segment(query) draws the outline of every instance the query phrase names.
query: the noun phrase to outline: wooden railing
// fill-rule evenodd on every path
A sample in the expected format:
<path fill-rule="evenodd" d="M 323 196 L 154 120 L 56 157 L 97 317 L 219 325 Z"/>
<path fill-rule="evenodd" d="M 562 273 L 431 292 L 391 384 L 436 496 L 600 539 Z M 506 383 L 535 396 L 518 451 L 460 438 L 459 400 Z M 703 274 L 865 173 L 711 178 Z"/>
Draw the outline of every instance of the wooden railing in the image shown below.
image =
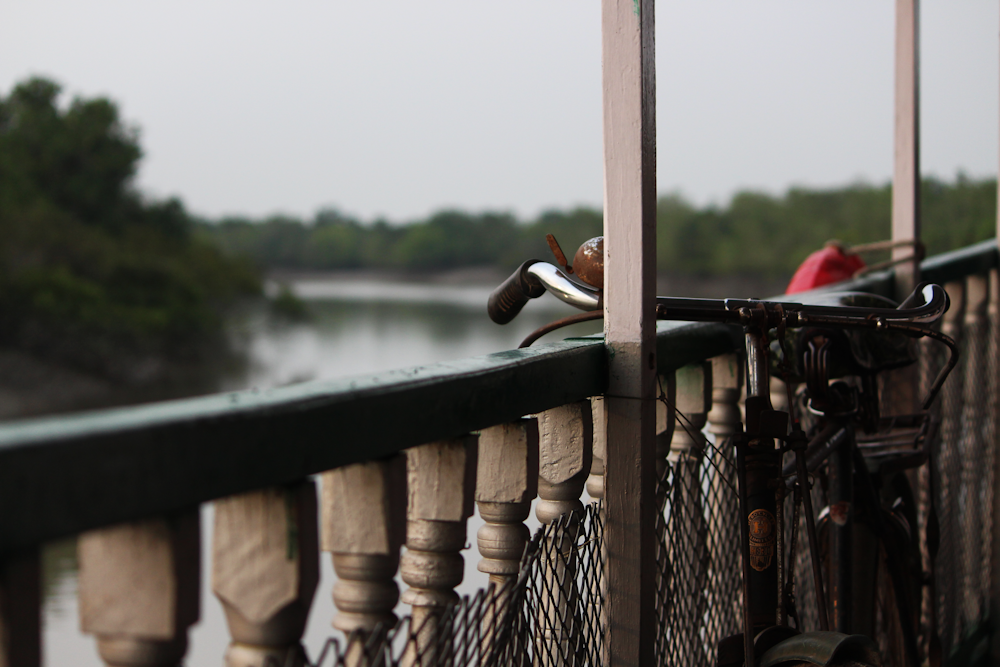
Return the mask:
<path fill-rule="evenodd" d="M 431 619 L 456 598 L 455 587 L 461 582 L 467 520 L 476 501 L 485 525 L 479 532 L 480 570 L 498 585 L 515 577 L 528 533 L 524 523 L 537 494 L 536 516 L 543 524 L 579 505 L 585 482 L 593 498 L 603 497 L 603 441 L 606 362 L 603 340 L 591 337 L 376 375 L 65 416 L 0 424 L 0 665 L 39 665 L 38 546 L 55 538 L 79 535 L 79 603 L 82 631 L 94 635 L 108 665 L 177 665 L 184 656 L 188 628 L 199 619 L 199 504 L 216 501 L 210 576 L 232 633 L 229 665 L 299 664 L 301 636 L 317 585 L 319 551 L 331 551 L 339 580 L 333 592 L 339 613 L 333 624 L 339 630 L 368 632 L 395 619 L 397 567 L 407 588 L 402 595 L 416 619 Z M 657 335 L 657 370 L 690 421 L 722 439 L 738 426 L 740 331 L 723 325 L 661 323 Z M 922 278 L 955 287 L 964 280 L 987 286 L 995 320 L 997 249 L 993 240 L 924 261 Z M 668 409 L 658 419 L 660 468 L 689 450 Z M 893 274 L 882 272 L 840 287 L 892 294 Z M 974 612 L 986 618 L 988 598 Z M 321 473 L 319 496 L 312 476 Z"/>

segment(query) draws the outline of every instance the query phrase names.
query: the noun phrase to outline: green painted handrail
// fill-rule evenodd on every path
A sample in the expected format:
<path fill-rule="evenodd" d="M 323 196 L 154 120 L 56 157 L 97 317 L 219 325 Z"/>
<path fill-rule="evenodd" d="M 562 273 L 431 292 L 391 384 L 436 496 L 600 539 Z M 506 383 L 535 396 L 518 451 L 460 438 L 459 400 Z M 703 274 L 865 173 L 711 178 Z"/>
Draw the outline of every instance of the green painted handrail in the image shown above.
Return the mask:
<path fill-rule="evenodd" d="M 475 430 L 604 392 L 606 380 L 606 361 L 602 338 L 598 336 L 367 376 L 315 382 L 261 391 L 254 390 L 65 416 L 15 421 L 0 425 L 0 553 L 109 524 L 182 510 L 212 499 L 264 487 L 287 484 L 312 474 L 347 464 L 390 456 L 413 445 L 461 436 Z M 738 329 L 718 324 L 660 323 L 657 336 L 658 369 L 663 373 L 737 348 L 741 342 Z M 923 265 L 927 279 L 943 282 L 998 266 L 996 244 L 990 241 L 927 260 Z M 892 273 L 880 273 L 836 287 L 886 293 L 892 290 Z"/>

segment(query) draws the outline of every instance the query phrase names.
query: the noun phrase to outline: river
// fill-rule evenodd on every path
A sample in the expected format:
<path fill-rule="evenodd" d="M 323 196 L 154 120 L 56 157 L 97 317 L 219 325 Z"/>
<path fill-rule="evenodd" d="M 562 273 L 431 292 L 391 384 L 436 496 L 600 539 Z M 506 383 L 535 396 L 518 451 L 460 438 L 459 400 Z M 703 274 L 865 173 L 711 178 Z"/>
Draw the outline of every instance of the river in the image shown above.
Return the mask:
<path fill-rule="evenodd" d="M 249 310 L 233 322 L 233 337 L 245 348 L 249 363 L 238 372 L 219 378 L 219 390 L 268 387 L 369 373 L 468 357 L 514 348 L 525 335 L 544 323 L 575 311 L 547 296 L 530 303 L 513 323 L 498 327 L 487 318 L 484 307 L 491 287 L 477 284 L 442 284 L 363 279 L 311 280 L 292 282 L 292 291 L 307 302 L 309 318 L 298 322 L 274 316 L 264 306 Z M 78 632 L 74 541 L 65 541 L 45 547 L 44 664 L 54 666 L 101 667 L 93 639 Z M 202 572 L 201 621 L 191 630 L 187 664 L 191 667 L 218 667 L 229 640 L 221 606 L 210 592 L 209 559 L 212 516 L 211 504 L 202 507 Z M 335 575 L 328 555 L 321 559 L 321 577 L 303 643 L 314 660 L 327 638 L 334 634 L 329 624 L 335 612 L 331 595 Z M 466 579 L 460 590 L 466 595 L 485 583 L 485 577 L 475 570 L 479 557 L 475 545 L 475 530 L 481 523 L 476 516 L 470 522 L 469 549 L 465 551 Z M 598 332 L 601 323 L 588 323 L 548 336 L 552 339 Z"/>

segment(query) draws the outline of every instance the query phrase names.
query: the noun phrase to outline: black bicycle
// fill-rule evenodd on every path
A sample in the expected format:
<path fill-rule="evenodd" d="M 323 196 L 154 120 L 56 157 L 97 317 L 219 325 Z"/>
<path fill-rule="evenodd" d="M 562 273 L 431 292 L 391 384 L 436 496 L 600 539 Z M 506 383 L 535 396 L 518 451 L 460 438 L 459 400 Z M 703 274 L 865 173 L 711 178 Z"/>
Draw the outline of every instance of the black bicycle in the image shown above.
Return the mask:
<path fill-rule="evenodd" d="M 899 306 L 878 295 L 828 292 L 809 295 L 808 302 L 658 297 L 656 304 L 657 319 L 724 323 L 741 326 L 745 341 L 747 390 L 743 431 L 733 439 L 738 483 L 743 581 L 743 632 L 720 640 L 716 659 L 719 667 L 810 665 L 919 665 L 920 608 L 923 584 L 916 504 L 905 471 L 927 463 L 934 424 L 929 409 L 958 358 L 955 341 L 931 328 L 949 308 L 947 293 L 937 285 L 923 284 Z M 603 316 L 603 259 L 600 236 L 583 244 L 570 267 L 554 238 L 548 239 L 560 267 L 536 260 L 525 262 L 489 298 L 488 313 L 496 323 L 509 323 L 529 300 L 547 292 L 587 312 L 551 323 L 528 336 L 522 347 L 558 327 Z M 881 415 L 878 375 L 915 362 L 914 340 L 926 336 L 948 347 L 949 359 L 931 385 L 918 412 L 898 415 Z M 795 531 L 801 511 L 806 527 L 812 600 L 808 608 L 795 596 Z M 770 394 L 771 375 L 779 376 L 787 386 L 789 412 L 773 409 Z M 788 497 L 795 511 L 789 541 L 781 514 Z"/>

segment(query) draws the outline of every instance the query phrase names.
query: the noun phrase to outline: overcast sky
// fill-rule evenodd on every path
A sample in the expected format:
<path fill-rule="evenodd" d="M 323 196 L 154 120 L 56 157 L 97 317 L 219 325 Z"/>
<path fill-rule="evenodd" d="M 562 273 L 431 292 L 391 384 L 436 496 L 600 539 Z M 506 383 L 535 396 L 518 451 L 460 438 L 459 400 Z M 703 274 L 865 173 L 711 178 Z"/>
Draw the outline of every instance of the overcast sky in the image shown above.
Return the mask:
<path fill-rule="evenodd" d="M 602 180 L 599 0 L 283 0 L 173 0 L 167 3 L 126 0 L 5 0 L 0 7 L 0 92 L 33 73 L 54 78 L 71 94 L 108 95 L 119 103 L 126 119 L 140 128 L 145 154 L 138 183 L 153 195 L 178 195 L 196 212 L 205 215 L 290 213 L 305 216 L 326 205 L 366 218 L 415 219 L 439 208 L 506 209 L 528 217 L 546 208 L 601 204 Z M 883 183 L 892 173 L 893 0 L 660 0 L 657 7 L 658 190 L 681 192 L 698 203 L 721 202 L 741 187 L 780 192 L 791 185 L 834 186 L 860 180 Z M 975 177 L 997 174 L 1000 4 L 995 0 L 922 0 L 922 161 L 924 173 L 951 179 L 960 169 Z"/>

